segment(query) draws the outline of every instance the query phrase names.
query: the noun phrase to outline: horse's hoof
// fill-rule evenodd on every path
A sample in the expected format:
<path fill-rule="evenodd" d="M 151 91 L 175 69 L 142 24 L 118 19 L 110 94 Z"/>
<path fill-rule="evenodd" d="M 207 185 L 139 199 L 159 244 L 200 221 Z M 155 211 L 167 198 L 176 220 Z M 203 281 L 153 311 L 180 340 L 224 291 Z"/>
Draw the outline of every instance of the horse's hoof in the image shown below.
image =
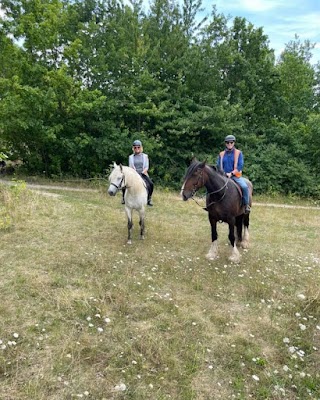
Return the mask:
<path fill-rule="evenodd" d="M 146 238 L 144 236 L 140 236 L 140 240 L 144 240 Z"/>
<path fill-rule="evenodd" d="M 129 239 L 127 242 L 128 245 L 131 245 L 132 243 L 131 239 L 130 241 Z"/>
<path fill-rule="evenodd" d="M 213 261 L 219 258 L 219 256 L 217 255 L 213 256 L 209 254 L 206 255 L 207 260 L 212 261 Z"/>
<path fill-rule="evenodd" d="M 235 263 L 240 263 L 240 257 L 235 257 L 231 256 L 230 258 L 229 256 L 229 261 Z"/>
<path fill-rule="evenodd" d="M 242 241 L 241 243 L 241 247 L 244 249 L 248 249 L 249 247 L 249 242 L 247 241 Z"/>

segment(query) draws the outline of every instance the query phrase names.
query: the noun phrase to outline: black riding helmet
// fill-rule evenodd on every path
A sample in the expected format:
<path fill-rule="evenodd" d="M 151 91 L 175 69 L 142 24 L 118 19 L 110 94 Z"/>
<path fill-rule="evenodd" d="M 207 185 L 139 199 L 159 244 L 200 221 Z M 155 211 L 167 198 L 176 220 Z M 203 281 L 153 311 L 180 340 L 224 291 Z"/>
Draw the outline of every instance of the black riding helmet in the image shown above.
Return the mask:
<path fill-rule="evenodd" d="M 225 142 L 231 142 L 231 141 L 235 142 L 236 140 L 235 136 L 233 135 L 227 135 L 225 138 Z"/>

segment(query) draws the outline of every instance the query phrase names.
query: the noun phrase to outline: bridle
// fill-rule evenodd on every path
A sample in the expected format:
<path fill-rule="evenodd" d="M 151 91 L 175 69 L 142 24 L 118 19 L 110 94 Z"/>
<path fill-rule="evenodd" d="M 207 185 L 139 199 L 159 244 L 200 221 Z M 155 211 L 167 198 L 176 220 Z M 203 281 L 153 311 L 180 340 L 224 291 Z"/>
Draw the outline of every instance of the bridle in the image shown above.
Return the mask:
<path fill-rule="evenodd" d="M 216 194 L 224 190 L 224 192 L 220 199 L 219 200 L 210 202 L 205 209 L 205 210 L 210 206 L 213 204 L 215 204 L 221 202 L 225 196 L 228 187 L 227 187 L 229 180 L 227 180 L 225 184 L 220 188 L 214 191 L 210 192 L 206 192 L 205 196 L 211 195 L 212 194 Z M 203 173 L 203 169 L 201 169 L 201 171 L 198 177 L 198 178 L 197 182 L 193 184 L 193 189 L 191 193 L 191 197 L 200 207 L 200 205 L 194 198 L 194 196 L 199 188 L 198 185 L 200 180 L 202 179 L 202 186 L 204 186 L 204 180 Z"/>
<path fill-rule="evenodd" d="M 123 174 L 122 173 L 122 177 L 120 182 L 119 185 L 114 184 L 116 183 L 110 182 L 110 185 L 113 185 L 117 190 L 118 192 L 121 188 L 125 188 L 127 186 L 124 184 L 123 183 L 125 179 L 125 175 Z"/>
<path fill-rule="evenodd" d="M 204 186 L 204 180 L 203 173 L 203 169 L 201 169 L 201 171 L 199 175 L 198 176 L 197 182 L 193 184 L 193 189 L 191 193 L 191 198 L 193 198 L 196 193 L 200 187 L 199 188 L 199 182 L 202 178 L 202 185 L 201 187 Z"/>

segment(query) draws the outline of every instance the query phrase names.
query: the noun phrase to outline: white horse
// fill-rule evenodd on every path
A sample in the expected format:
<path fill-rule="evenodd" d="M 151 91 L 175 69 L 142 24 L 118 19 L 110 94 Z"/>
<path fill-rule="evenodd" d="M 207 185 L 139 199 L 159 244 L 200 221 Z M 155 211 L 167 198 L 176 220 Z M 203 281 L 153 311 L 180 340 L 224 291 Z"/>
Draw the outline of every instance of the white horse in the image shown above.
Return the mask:
<path fill-rule="evenodd" d="M 147 203 L 147 197 L 148 197 L 146 185 L 144 181 L 138 173 L 132 168 L 114 163 L 113 169 L 109 177 L 110 184 L 108 190 L 109 195 L 115 196 L 117 192 L 123 188 L 126 188 L 124 197 L 125 203 L 125 207 L 128 223 L 128 244 L 132 244 L 132 237 L 133 221 L 132 216 L 133 210 L 137 210 L 139 214 L 140 235 L 140 239 L 144 239 L 145 222 L 144 224 L 145 216 L 145 207 Z"/>

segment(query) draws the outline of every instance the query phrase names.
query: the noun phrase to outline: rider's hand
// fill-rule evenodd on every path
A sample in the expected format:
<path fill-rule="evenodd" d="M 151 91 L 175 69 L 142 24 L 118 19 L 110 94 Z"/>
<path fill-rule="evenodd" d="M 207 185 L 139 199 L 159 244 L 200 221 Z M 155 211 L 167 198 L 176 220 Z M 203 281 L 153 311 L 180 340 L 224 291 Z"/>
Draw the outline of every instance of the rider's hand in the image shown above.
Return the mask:
<path fill-rule="evenodd" d="M 226 173 L 226 175 L 229 179 L 230 177 L 231 179 L 232 173 Z"/>

